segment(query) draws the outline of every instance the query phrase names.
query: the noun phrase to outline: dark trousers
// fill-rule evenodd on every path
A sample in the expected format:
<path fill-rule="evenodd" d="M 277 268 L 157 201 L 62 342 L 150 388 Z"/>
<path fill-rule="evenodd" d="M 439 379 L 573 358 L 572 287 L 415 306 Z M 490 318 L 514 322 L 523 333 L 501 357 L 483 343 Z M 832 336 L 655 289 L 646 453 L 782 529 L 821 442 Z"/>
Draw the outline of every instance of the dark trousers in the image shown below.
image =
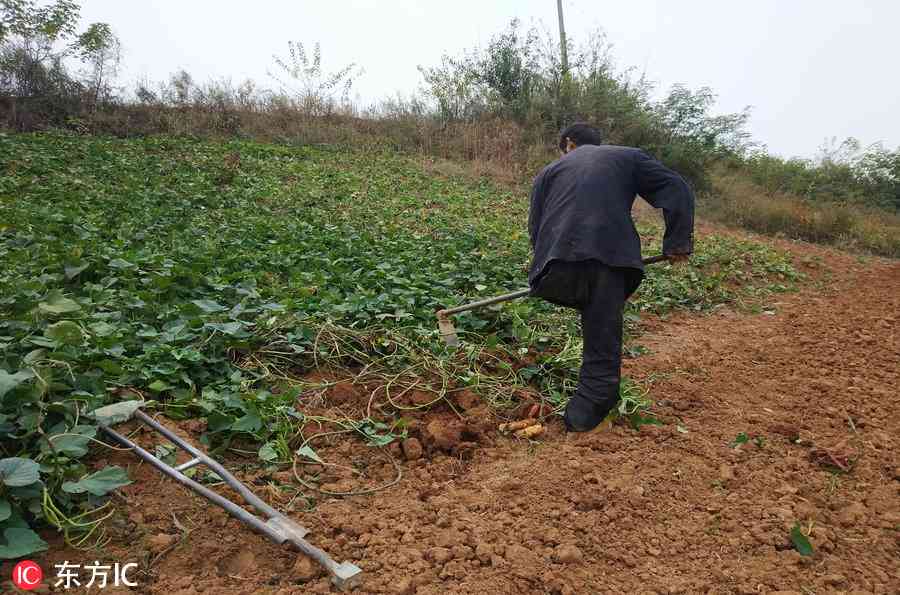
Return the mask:
<path fill-rule="evenodd" d="M 567 406 L 565 420 L 569 430 L 585 431 L 597 426 L 618 403 L 621 366 L 624 303 L 640 281 L 640 271 L 610 267 L 598 261 L 589 260 L 577 262 L 554 261 L 537 281 L 531 294 L 556 304 L 578 309 L 582 313 L 583 357 L 577 390 Z"/>

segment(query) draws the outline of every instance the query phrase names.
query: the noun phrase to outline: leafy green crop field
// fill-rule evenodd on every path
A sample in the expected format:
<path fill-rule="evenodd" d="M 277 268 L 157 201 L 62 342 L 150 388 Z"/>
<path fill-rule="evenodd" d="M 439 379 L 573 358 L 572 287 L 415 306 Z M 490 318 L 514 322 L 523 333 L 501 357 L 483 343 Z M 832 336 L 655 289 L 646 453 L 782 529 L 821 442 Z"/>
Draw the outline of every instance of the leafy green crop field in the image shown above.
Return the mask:
<path fill-rule="evenodd" d="M 311 420 L 296 406 L 304 374 L 317 366 L 388 378 L 418 377 L 435 392 L 435 403 L 452 390 L 467 387 L 498 408 L 509 404 L 514 388 L 531 385 L 557 406 L 563 405 L 576 380 L 580 356 L 576 316 L 532 299 L 457 317 L 465 347 L 453 353 L 442 347 L 433 315 L 437 308 L 523 287 L 529 251 L 525 222 L 528 199 L 485 182 L 428 175 L 417 160 L 388 153 L 363 153 L 336 147 L 300 147 L 164 138 L 130 140 L 43 134 L 0 137 L 0 455 L 0 559 L 24 555 L 47 547 L 30 528 L 50 524 L 83 543 L 102 517 L 106 493 L 128 481 L 124 471 L 109 468 L 92 474 L 84 462 L 101 438 L 87 413 L 102 405 L 139 395 L 174 417 L 205 416 L 208 429 L 204 439 L 212 449 L 226 448 L 235 440 L 252 446 L 264 463 L 289 462 L 298 450 L 298 429 Z M 628 310 L 631 331 L 642 312 L 701 311 L 742 300 L 763 305 L 768 294 L 789 289 L 798 277 L 787 256 L 765 245 L 722 236 L 700 238 L 690 267 L 654 267 Z M 394 419 L 329 420 L 375 444 L 384 444 L 403 434 L 400 409 Z M 652 224 L 642 224 L 647 255 L 657 252 L 661 231 Z"/>

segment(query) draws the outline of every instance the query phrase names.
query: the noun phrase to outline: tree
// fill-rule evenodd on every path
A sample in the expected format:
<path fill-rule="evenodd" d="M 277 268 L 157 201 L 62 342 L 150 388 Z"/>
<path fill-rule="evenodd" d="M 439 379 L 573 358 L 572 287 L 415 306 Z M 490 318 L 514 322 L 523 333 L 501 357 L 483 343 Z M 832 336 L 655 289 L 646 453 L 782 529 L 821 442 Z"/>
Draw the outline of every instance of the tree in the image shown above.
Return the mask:
<path fill-rule="evenodd" d="M 538 36 L 533 29 L 522 36 L 519 30 L 519 20 L 513 19 L 505 32 L 493 37 L 476 66 L 476 72 L 479 82 L 484 85 L 489 92 L 489 99 L 499 107 L 499 112 L 503 115 L 522 119 L 530 107 L 534 91 L 540 80 L 535 51 Z"/>
<path fill-rule="evenodd" d="M 854 164 L 854 171 L 858 180 L 867 187 L 866 198 L 871 202 L 900 211 L 900 148 L 891 151 L 878 144 L 876 144 L 865 151 Z"/>
<path fill-rule="evenodd" d="M 746 126 L 750 116 L 749 106 L 739 113 L 714 116 L 709 113 L 716 100 L 716 94 L 708 87 L 702 87 L 694 92 L 680 84 L 673 86 L 666 98 L 656 106 L 656 111 L 672 140 L 677 139 L 683 142 L 688 142 L 709 153 L 730 153 L 742 156 L 752 145 Z"/>
<path fill-rule="evenodd" d="M 15 128 L 26 129 L 38 127 L 43 124 L 62 124 L 71 115 L 79 112 L 85 98 L 93 105 L 109 87 L 109 83 L 118 65 L 119 43 L 108 24 L 92 23 L 81 35 L 77 33 L 81 6 L 73 0 L 56 0 L 48 4 L 39 5 L 36 0 L 0 0 L 0 97 L 5 97 L 9 106 L 9 121 Z M 68 57 L 80 59 L 91 67 L 86 84 L 71 75 L 64 64 Z"/>
<path fill-rule="evenodd" d="M 479 110 L 480 104 L 480 92 L 477 86 L 477 77 L 471 60 L 467 57 L 456 59 L 444 53 L 441 59 L 441 65 L 427 68 L 420 65 L 418 68 L 423 77 L 425 85 L 425 93 L 437 104 L 438 116 L 444 122 L 455 121 L 472 118 Z"/>
<path fill-rule="evenodd" d="M 107 23 L 94 23 L 78 36 L 75 47 L 81 60 L 89 66 L 90 70 L 85 81 L 89 90 L 89 105 L 90 111 L 94 111 L 99 100 L 107 100 L 112 96 L 110 82 L 117 76 L 121 57 L 121 42 Z"/>
<path fill-rule="evenodd" d="M 62 60 L 67 52 L 66 48 L 58 49 L 58 44 L 65 41 L 74 35 L 79 12 L 79 6 L 70 0 L 60 0 L 48 6 L 38 7 L 33 0 L 0 0 L 0 92 L 17 97 L 28 97 L 47 92 L 48 86 L 58 81 L 64 71 Z"/>

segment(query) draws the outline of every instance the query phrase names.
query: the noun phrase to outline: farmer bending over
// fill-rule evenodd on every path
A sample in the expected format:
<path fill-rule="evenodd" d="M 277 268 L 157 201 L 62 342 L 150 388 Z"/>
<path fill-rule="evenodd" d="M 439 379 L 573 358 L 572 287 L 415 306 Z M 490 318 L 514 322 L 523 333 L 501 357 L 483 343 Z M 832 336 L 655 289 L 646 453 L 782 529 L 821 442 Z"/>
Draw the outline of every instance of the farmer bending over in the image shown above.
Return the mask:
<path fill-rule="evenodd" d="M 576 122 L 561 133 L 559 146 L 562 156 L 542 170 L 534 180 L 528 223 L 534 258 L 528 276 L 533 295 L 559 305 L 575 308 L 582 312 L 583 358 L 577 390 L 565 410 L 564 420 L 567 431 L 583 432 L 594 429 L 618 403 L 619 395 L 624 304 L 644 278 L 640 241 L 631 216 L 632 203 L 638 194 L 654 207 L 663 209 L 666 227 L 662 251 L 672 262 L 685 260 L 692 251 L 694 196 L 688 185 L 680 176 L 637 148 L 603 145 L 600 132 L 586 124 Z"/>

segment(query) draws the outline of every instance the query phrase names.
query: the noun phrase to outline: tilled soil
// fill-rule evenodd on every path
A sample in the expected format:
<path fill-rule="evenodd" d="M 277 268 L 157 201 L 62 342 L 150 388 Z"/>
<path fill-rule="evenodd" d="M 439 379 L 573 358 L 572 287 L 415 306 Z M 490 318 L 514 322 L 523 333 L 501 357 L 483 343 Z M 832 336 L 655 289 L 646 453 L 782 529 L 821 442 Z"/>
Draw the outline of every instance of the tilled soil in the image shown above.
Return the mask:
<path fill-rule="evenodd" d="M 651 353 L 626 362 L 626 374 L 649 380 L 662 426 L 620 427 L 585 435 L 565 435 L 555 426 L 537 445 L 497 435 L 487 410 L 472 402 L 419 419 L 415 441 L 393 450 L 404 476 L 397 485 L 371 495 L 336 498 L 319 496 L 315 510 L 304 513 L 305 500 L 294 497 L 292 471 L 264 475 L 250 467 L 237 473 L 267 500 L 313 530 L 308 538 L 339 560 L 351 560 L 365 569 L 364 593 L 868 593 L 900 593 L 900 390 L 900 345 L 897 334 L 900 311 L 900 265 L 896 261 L 868 260 L 818 248 L 791 246 L 815 278 L 804 290 L 783 296 L 762 315 L 723 311 L 707 316 L 681 316 L 656 324 L 641 340 Z M 45 570 L 57 561 L 137 560 L 142 593 L 328 593 L 329 582 L 309 560 L 271 545 L 216 508 L 122 452 L 110 458 L 129 467 L 135 483 L 119 491 L 125 503 L 110 528 L 113 540 L 101 553 L 88 553 L 55 546 L 43 561 Z M 327 459 L 350 466 L 368 459 L 366 488 L 390 481 L 396 471 L 386 454 L 335 439 L 317 446 Z M 357 476 L 328 468 L 317 470 L 335 475 L 327 486 L 333 492 L 360 488 Z M 815 554 L 803 557 L 791 546 L 791 530 L 797 525 L 808 536 Z M 202 428 L 181 423 L 178 431 L 195 440 Z M 369 394 L 346 386 L 345 401 Z"/>

